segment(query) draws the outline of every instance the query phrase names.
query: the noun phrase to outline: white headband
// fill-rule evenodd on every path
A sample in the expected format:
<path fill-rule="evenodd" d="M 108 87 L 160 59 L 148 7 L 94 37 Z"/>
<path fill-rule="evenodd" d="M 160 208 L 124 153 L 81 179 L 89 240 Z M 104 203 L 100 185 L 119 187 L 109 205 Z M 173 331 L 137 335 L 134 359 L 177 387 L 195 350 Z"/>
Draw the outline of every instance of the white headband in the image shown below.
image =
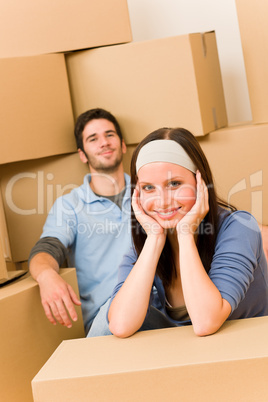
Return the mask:
<path fill-rule="evenodd" d="M 176 164 L 185 168 L 196 174 L 196 167 L 186 152 L 180 144 L 173 140 L 154 140 L 144 145 L 141 149 L 138 155 L 136 163 L 136 173 L 143 166 L 150 163 L 159 162 L 166 162 Z"/>

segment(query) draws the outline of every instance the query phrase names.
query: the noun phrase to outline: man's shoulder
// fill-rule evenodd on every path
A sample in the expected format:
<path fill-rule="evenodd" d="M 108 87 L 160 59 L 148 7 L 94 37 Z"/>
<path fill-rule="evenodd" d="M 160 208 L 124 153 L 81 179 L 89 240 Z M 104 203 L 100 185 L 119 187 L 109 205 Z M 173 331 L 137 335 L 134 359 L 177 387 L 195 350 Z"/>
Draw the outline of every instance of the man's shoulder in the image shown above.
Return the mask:
<path fill-rule="evenodd" d="M 73 201 L 77 202 L 77 199 L 81 199 L 84 200 L 90 188 L 89 183 L 89 178 L 90 174 L 88 174 L 84 176 L 84 178 L 83 182 L 80 186 L 74 185 L 71 182 L 68 187 L 69 187 L 70 191 L 67 193 L 63 194 L 57 198 L 58 203 L 61 200 L 72 203 Z"/>

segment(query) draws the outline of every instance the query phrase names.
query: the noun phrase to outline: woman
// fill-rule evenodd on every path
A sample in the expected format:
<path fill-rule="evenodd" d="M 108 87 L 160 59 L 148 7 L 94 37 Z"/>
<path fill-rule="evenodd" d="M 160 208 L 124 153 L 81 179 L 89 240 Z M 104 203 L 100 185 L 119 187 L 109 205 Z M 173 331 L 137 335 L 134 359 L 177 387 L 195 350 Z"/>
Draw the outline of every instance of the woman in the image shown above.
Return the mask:
<path fill-rule="evenodd" d="M 174 129 L 162 128 L 148 135 L 138 146 L 133 154 L 131 166 L 131 177 L 133 189 L 132 206 L 133 211 L 132 222 L 133 249 L 124 258 L 119 270 L 119 281 L 113 293 L 108 316 L 110 332 L 120 337 L 127 337 L 142 329 L 148 329 L 146 322 L 153 323 L 152 327 L 157 329 L 160 315 L 169 326 L 192 324 L 196 334 L 202 336 L 216 332 L 227 319 L 234 319 L 268 315 L 268 285 L 267 264 L 262 246 L 261 234 L 256 221 L 248 212 L 238 211 L 218 198 L 215 191 L 212 175 L 206 158 L 196 138 L 185 129 Z M 157 295 L 160 301 L 160 311 L 154 308 L 156 292 L 152 290 L 157 289 Z"/>

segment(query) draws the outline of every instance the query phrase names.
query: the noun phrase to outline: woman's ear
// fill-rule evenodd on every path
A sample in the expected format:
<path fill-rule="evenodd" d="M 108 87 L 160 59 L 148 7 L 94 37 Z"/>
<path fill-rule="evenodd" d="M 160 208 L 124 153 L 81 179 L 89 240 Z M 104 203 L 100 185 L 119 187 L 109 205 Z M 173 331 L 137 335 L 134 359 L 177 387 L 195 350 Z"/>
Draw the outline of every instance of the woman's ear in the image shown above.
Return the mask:
<path fill-rule="evenodd" d="M 80 159 L 83 163 L 88 163 L 88 159 L 84 152 L 85 151 L 82 151 L 79 147 L 78 151 Z"/>

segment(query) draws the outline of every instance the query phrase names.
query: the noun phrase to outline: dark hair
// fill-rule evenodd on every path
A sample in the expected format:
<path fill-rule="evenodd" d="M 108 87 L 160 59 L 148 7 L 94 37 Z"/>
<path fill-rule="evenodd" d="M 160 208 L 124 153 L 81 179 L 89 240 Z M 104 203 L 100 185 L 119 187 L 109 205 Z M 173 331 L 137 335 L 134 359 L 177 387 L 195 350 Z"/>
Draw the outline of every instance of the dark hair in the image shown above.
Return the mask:
<path fill-rule="evenodd" d="M 144 145 L 152 141 L 162 139 L 167 139 L 174 140 L 182 146 L 189 156 L 199 171 L 208 189 L 209 197 L 209 211 L 202 222 L 199 226 L 198 231 L 197 246 L 200 257 L 207 272 L 209 271 L 214 252 L 218 229 L 218 225 L 219 221 L 218 216 L 219 212 L 218 207 L 219 205 L 233 212 L 235 208 L 219 198 L 216 193 L 210 167 L 202 149 L 194 135 L 187 130 L 182 128 L 162 128 L 153 132 L 144 138 L 136 148 L 133 154 L 131 162 L 131 184 L 132 192 L 136 185 L 137 181 L 136 166 L 136 162 L 139 152 Z M 158 263 L 156 273 L 162 280 L 164 287 L 167 287 L 176 276 L 176 270 L 172 255 L 171 246 L 167 237 L 166 242 Z M 132 236 L 135 249 L 138 255 L 140 254 L 145 242 L 146 236 L 145 232 L 135 217 L 132 209 Z"/>
<path fill-rule="evenodd" d="M 96 109 L 91 109 L 79 115 L 77 119 L 74 132 L 76 140 L 77 148 L 78 149 L 82 149 L 80 150 L 84 151 L 83 144 L 83 131 L 87 123 L 95 119 L 105 119 L 113 123 L 117 134 L 119 137 L 122 143 L 123 138 L 120 126 L 118 122 L 114 116 L 109 112 L 103 109 L 99 108 L 94 108 Z"/>

